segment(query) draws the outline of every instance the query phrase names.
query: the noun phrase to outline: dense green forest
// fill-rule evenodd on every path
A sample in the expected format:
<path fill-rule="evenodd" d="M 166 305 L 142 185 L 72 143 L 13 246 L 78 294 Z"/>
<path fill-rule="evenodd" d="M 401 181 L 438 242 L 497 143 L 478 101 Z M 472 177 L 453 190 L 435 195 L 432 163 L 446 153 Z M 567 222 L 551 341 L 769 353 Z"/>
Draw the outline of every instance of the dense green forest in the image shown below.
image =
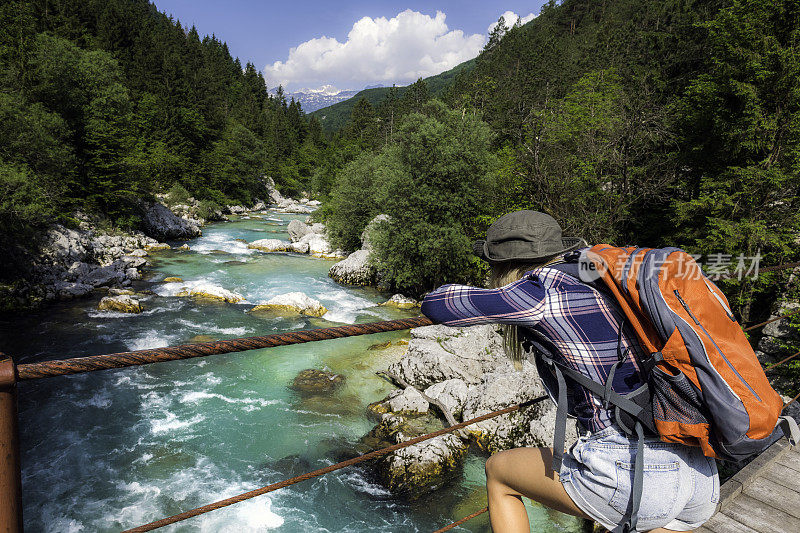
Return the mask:
<path fill-rule="evenodd" d="M 380 212 L 391 216 L 376 235 L 374 259 L 395 289 L 418 295 L 444 282 L 481 282 L 486 270 L 470 253 L 469 240 L 482 235 L 493 219 L 509 210 L 529 208 L 549 212 L 563 224 L 566 234 L 619 244 L 676 245 L 703 256 L 706 263 L 759 255 L 764 266 L 798 259 L 800 162 L 800 0 L 566 0 L 546 4 L 537 18 L 523 26 L 498 25 L 479 57 L 435 78 L 379 91 L 381 99 L 360 97 L 333 107 L 349 116 L 340 129 L 326 133 L 316 117 L 332 113 L 330 107 L 307 118 L 297 103 L 267 93 L 267 82 L 253 65 L 232 58 L 225 44 L 165 16 L 145 0 L 5 2 L 0 9 L 0 176 L 0 247 L 51 220 L 67 221 L 76 208 L 102 212 L 119 227 L 136 226 L 135 199 L 179 185 L 209 205 L 251 201 L 260 190 L 260 175 L 271 175 L 286 194 L 307 191 L 325 202 L 316 216 L 327 223 L 333 243 L 349 251 L 358 248 L 365 224 Z M 763 316 L 786 285 L 786 274 L 769 274 L 754 280 L 721 282 L 745 322 Z"/>
<path fill-rule="evenodd" d="M 41 0 L 33 1 L 4 1 L 0 6 L 0 248 L 7 250 L 50 221 L 69 223 L 74 210 L 103 214 L 115 227 L 128 228 L 137 226 L 137 200 L 180 185 L 211 209 L 220 204 L 251 203 L 257 195 L 265 196 L 260 177 L 269 173 L 288 193 L 301 190 L 300 176 L 310 176 L 319 149 L 325 144 L 318 121 L 306 118 L 298 103 L 286 100 L 282 92 L 271 98 L 262 74 L 249 62 L 243 65 L 231 56 L 225 44 L 213 36 L 200 37 L 194 28 L 187 28 L 161 13 L 146 0 Z M 13 265 L 6 262 L 2 271 L 10 276 Z"/>
<path fill-rule="evenodd" d="M 363 152 L 334 175 L 333 190 L 326 214 L 335 241 L 352 249 L 364 224 L 379 212 L 392 216 L 377 258 L 399 287 L 419 294 L 444 281 L 469 280 L 479 282 L 483 272 L 464 244 L 482 233 L 493 219 L 508 210 L 528 208 L 546 211 L 562 222 L 566 234 L 582 236 L 590 242 L 634 243 L 651 246 L 676 245 L 704 256 L 705 264 L 720 263 L 761 255 L 761 267 L 798 258 L 800 157 L 800 1 L 783 0 L 767 3 L 745 0 L 566 0 L 547 4 L 537 18 L 522 27 L 499 26 L 472 67 L 462 71 L 440 97 L 451 111 L 418 102 L 429 98 L 423 86 L 413 89 L 418 98 L 388 97 L 374 106 L 364 99 L 354 105 L 351 120 L 333 143 L 358 143 Z M 787 277 L 775 274 L 753 280 L 721 282 L 745 320 L 764 315 Z M 482 157 L 474 167 L 446 168 L 444 160 L 462 157 Z M 463 128 L 452 126 L 451 112 L 461 117 L 475 135 L 465 139 Z M 400 233 L 415 242 L 415 254 L 394 237 Z M 465 141 L 451 144 L 449 134 Z"/>

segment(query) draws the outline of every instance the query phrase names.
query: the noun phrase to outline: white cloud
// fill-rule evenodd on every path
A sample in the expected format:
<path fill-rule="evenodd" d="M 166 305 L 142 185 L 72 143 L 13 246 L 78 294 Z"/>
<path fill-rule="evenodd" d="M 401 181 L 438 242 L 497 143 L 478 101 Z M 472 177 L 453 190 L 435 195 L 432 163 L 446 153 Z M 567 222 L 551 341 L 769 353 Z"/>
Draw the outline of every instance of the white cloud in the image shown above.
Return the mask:
<path fill-rule="evenodd" d="M 527 16 L 521 17 L 512 11 L 507 11 L 502 14 L 505 21 L 505 25 L 510 28 L 519 20 L 521 24 L 525 24 L 535 18 L 537 16 L 533 13 L 529 13 Z M 494 21 L 488 28 L 486 32 L 491 33 L 496 26 L 498 21 Z"/>
<path fill-rule="evenodd" d="M 265 67 L 264 72 L 269 86 L 283 85 L 289 88 L 299 85 L 333 84 L 353 88 L 360 88 L 366 83 L 404 84 L 425 77 L 440 73 L 476 56 L 485 44 L 487 36 L 478 34 L 466 35 L 460 30 L 450 30 L 445 22 L 446 15 L 439 11 L 433 17 L 408 9 L 389 19 L 365 17 L 355 22 L 344 43 L 325 36 L 309 40 L 291 49 L 287 61 L 278 61 Z"/>

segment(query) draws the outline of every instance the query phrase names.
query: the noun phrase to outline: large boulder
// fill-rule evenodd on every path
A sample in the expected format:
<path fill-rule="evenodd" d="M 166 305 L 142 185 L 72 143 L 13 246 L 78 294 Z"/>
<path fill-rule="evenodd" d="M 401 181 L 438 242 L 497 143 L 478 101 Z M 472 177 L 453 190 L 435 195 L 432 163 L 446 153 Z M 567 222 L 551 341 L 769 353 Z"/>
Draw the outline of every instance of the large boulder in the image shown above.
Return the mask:
<path fill-rule="evenodd" d="M 313 233 L 312 228 L 308 225 L 299 220 L 291 220 L 288 225 L 287 228 L 291 241 L 295 243 L 300 241 L 302 237 L 310 233 Z"/>
<path fill-rule="evenodd" d="M 192 220 L 180 217 L 174 214 L 171 210 L 161 203 L 156 202 L 154 203 L 144 204 L 142 212 L 142 221 L 146 233 L 160 240 L 173 239 L 187 239 L 196 237 L 202 234 L 198 225 Z"/>
<path fill-rule="evenodd" d="M 468 450 L 468 442 L 452 434 L 445 434 L 399 450 L 378 461 L 376 471 L 379 479 L 392 493 L 401 494 L 413 500 L 441 487 L 455 476 L 460 470 Z"/>
<path fill-rule="evenodd" d="M 389 367 L 389 371 L 414 386 L 424 389 L 435 383 L 452 379 L 459 379 L 468 384 L 479 384 L 486 373 L 502 369 L 509 370 L 513 368 L 502 349 L 502 338 L 495 326 L 485 325 L 457 328 L 440 325 L 432 325 L 411 330 L 411 341 L 406 355 L 399 361 Z"/>
<path fill-rule="evenodd" d="M 469 395 L 469 386 L 463 381 L 459 379 L 449 379 L 432 385 L 424 390 L 424 394 L 429 397 L 440 402 L 452 413 L 455 418 L 460 418 Z"/>
<path fill-rule="evenodd" d="M 245 297 L 216 285 L 208 284 L 200 284 L 191 288 L 185 288 L 178 292 L 176 296 L 189 296 L 203 300 L 210 300 L 221 301 L 229 303 L 235 303 L 243 301 Z"/>
<path fill-rule="evenodd" d="M 290 388 L 299 392 L 313 394 L 331 392 L 343 384 L 345 380 L 344 376 L 323 370 L 315 369 L 305 369 L 298 373 L 293 382 Z"/>
<path fill-rule="evenodd" d="M 340 250 L 334 250 L 324 235 L 319 233 L 315 233 L 311 232 L 303 237 L 297 242 L 301 244 L 307 244 L 309 248 L 308 253 L 313 256 L 324 258 L 335 258 L 344 257 L 347 255 Z"/>
<path fill-rule="evenodd" d="M 44 240 L 45 244 L 42 249 L 40 260 L 47 263 L 68 264 L 84 261 L 87 257 L 88 250 L 92 250 L 91 240 L 87 232 L 70 229 L 60 225 L 55 225 L 48 230 Z"/>
<path fill-rule="evenodd" d="M 520 447 L 553 446 L 552 440 L 555 423 L 555 409 L 552 402 L 546 401 L 524 409 L 496 417 L 469 426 L 464 430 L 472 436 L 480 447 L 492 453 L 509 448 Z M 461 417 L 466 420 L 516 404 L 542 396 L 545 392 L 538 375 L 535 365 L 525 360 L 522 370 L 503 370 L 486 374 L 480 384 L 469 388 Z M 567 443 L 574 441 L 577 437 L 574 421 L 568 421 Z"/>
<path fill-rule="evenodd" d="M 420 302 L 412 298 L 405 296 L 401 294 L 394 294 L 390 299 L 380 305 L 402 309 L 410 309 L 420 307 Z"/>
<path fill-rule="evenodd" d="M 281 204 L 284 200 L 284 198 L 280 192 L 278 191 L 272 178 L 267 176 L 262 176 L 262 182 L 265 187 L 269 201 L 274 204 Z"/>
<path fill-rule="evenodd" d="M 352 253 L 345 259 L 334 264 L 330 269 L 328 275 L 336 282 L 347 285 L 365 286 L 370 285 L 376 280 L 376 270 L 371 265 L 369 261 L 370 251 L 363 249 Z"/>
<path fill-rule="evenodd" d="M 429 326 L 414 329 L 407 354 L 389 368 L 389 373 L 396 375 L 423 391 L 425 396 L 438 401 L 458 420 L 466 420 L 541 396 L 544 390 L 534 364 L 524 360 L 521 370 L 515 370 L 504 354 L 500 335 L 494 326 L 475 326 L 464 328 L 451 328 L 443 326 Z M 551 402 L 545 401 L 526 408 L 470 425 L 453 433 L 426 441 L 388 455 L 374 466 L 377 477 L 393 492 L 416 497 L 446 482 L 463 462 L 470 442 L 491 453 L 515 447 L 532 446 L 552 446 L 552 437 L 555 425 L 555 409 Z M 361 441 L 373 446 L 402 442 L 420 434 L 435 430 L 436 426 L 429 423 L 430 418 L 441 419 L 436 408 L 422 414 L 426 400 L 416 391 L 395 392 L 368 407 L 369 416 L 380 421 Z M 567 443 L 577 438 L 574 421 L 568 424 Z"/>
<path fill-rule="evenodd" d="M 312 298 L 301 292 L 293 292 L 276 296 L 264 303 L 256 306 L 249 311 L 253 313 L 271 313 L 285 315 L 289 315 L 298 314 L 315 317 L 322 317 L 328 310 L 317 300 Z"/>
<path fill-rule="evenodd" d="M 787 356 L 795 351 L 790 347 L 800 341 L 800 335 L 796 329 L 792 327 L 789 320 L 778 320 L 766 325 L 762 330 L 762 336 L 758 344 L 759 357 L 762 362 L 771 363 Z M 776 318 L 796 310 L 800 307 L 800 303 L 796 302 L 786 302 L 779 306 L 771 318 Z"/>
<path fill-rule="evenodd" d="M 265 252 L 275 252 L 294 251 L 291 243 L 277 239 L 261 239 L 250 243 L 246 246 L 250 249 L 254 249 Z"/>
<path fill-rule="evenodd" d="M 87 274 L 82 277 L 81 281 L 96 287 L 112 285 L 120 283 L 126 279 L 126 274 L 124 270 L 119 270 L 111 266 L 106 266 L 93 269 Z"/>
<path fill-rule="evenodd" d="M 92 292 L 93 288 L 93 285 L 78 282 L 58 281 L 53 285 L 53 290 L 57 298 L 63 300 L 67 300 L 84 296 Z"/>
<path fill-rule="evenodd" d="M 98 309 L 126 313 L 142 313 L 142 308 L 139 301 L 134 299 L 128 295 L 117 295 L 115 296 L 107 296 L 102 298 L 98 305 Z"/>

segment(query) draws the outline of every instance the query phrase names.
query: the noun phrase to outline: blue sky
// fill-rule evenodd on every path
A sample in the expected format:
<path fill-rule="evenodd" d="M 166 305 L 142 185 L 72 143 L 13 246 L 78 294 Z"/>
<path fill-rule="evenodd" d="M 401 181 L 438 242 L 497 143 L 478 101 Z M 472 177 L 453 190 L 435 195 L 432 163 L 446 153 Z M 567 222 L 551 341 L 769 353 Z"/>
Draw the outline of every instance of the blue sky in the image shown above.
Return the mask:
<path fill-rule="evenodd" d="M 409 1 L 402 3 L 376 0 L 267 2 L 252 0 L 153 0 L 159 10 L 172 15 L 186 25 L 195 25 L 201 34 L 216 34 L 218 38 L 227 42 L 232 54 L 264 71 L 269 87 L 282 82 L 290 91 L 305 87 L 316 88 L 329 83 L 340 89 L 359 89 L 368 84 L 406 83 L 420 76 L 436 74 L 476 55 L 485 40 L 488 27 L 503 13 L 510 12 L 521 17 L 538 13 L 544 1 L 445 1 L 431 2 Z"/>

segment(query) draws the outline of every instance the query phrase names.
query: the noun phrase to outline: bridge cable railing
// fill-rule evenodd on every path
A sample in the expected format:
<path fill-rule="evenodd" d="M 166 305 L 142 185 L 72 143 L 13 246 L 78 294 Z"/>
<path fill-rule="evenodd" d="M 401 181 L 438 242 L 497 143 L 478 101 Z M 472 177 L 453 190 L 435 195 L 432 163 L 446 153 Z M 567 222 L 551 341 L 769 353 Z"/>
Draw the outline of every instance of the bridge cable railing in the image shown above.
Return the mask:
<path fill-rule="evenodd" d="M 21 487 L 16 402 L 16 382 L 21 381 L 178 360 L 279 346 L 414 328 L 434 324 L 426 316 L 406 319 L 349 325 L 260 336 L 174 346 L 160 348 L 15 365 L 11 358 L 5 358 L 0 352 L 0 454 L 13 459 L 0 462 L 0 488 L 6 487 L 7 494 L 0 501 L 0 526 L 9 531 L 22 531 L 21 506 Z M 500 415 L 507 414 L 542 401 L 549 396 L 543 396 L 462 422 L 452 426 L 393 445 L 320 469 L 131 529 L 125 532 L 149 531 L 252 498 L 319 476 L 391 453 L 398 450 Z M 487 507 L 434 532 L 446 531 L 486 512 Z M 798 309 L 744 329 L 749 331 L 798 313 Z M 800 266 L 800 262 L 760 269 L 759 273 L 783 270 Z M 798 356 L 800 352 L 768 366 L 767 370 L 782 365 Z M 784 409 L 800 398 L 799 394 L 784 405 Z"/>

